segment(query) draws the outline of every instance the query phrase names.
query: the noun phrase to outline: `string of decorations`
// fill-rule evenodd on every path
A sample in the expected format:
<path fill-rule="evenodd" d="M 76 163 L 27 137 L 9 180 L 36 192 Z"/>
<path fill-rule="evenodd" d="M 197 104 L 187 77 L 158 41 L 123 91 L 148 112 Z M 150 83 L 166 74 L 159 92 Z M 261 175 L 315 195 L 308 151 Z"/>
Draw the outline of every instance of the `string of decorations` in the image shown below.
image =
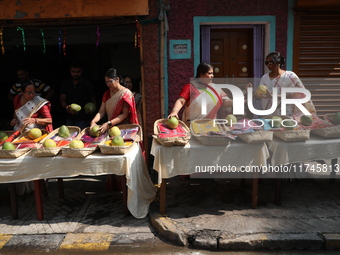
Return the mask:
<path fill-rule="evenodd" d="M 63 45 L 63 55 L 66 56 L 66 29 L 64 29 Z"/>
<path fill-rule="evenodd" d="M 23 44 L 23 49 L 25 53 L 26 50 L 26 42 L 24 28 L 19 27 L 18 26 L 17 31 L 21 31 Z"/>
<path fill-rule="evenodd" d="M 140 48 L 140 35 L 139 22 L 137 18 L 136 20 L 136 25 L 135 40 L 135 45 L 134 43 L 135 48 Z"/>
<path fill-rule="evenodd" d="M 62 46 L 61 39 L 62 33 L 60 28 L 58 31 L 58 45 L 59 55 L 61 55 L 62 51 Z"/>
<path fill-rule="evenodd" d="M 45 56 L 46 50 L 46 44 L 45 37 L 44 33 L 42 29 L 40 29 L 40 31 L 42 39 L 42 51 Z"/>
<path fill-rule="evenodd" d="M 95 51 L 95 55 L 97 52 L 97 51 L 100 39 L 100 28 L 98 25 L 96 32 L 97 37 L 96 42 Z"/>
<path fill-rule="evenodd" d="M 3 27 L 0 27 L 0 41 L 2 54 L 6 53 L 5 52 L 3 41 Z"/>

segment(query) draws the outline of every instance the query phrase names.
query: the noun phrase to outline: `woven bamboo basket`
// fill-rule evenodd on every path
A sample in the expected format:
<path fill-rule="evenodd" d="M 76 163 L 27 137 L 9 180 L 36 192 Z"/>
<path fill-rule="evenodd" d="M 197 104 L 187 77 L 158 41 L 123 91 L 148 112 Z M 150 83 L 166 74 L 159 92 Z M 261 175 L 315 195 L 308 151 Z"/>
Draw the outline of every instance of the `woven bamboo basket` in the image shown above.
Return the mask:
<path fill-rule="evenodd" d="M 273 140 L 273 131 L 268 131 L 258 130 L 260 131 L 250 132 L 251 133 L 238 134 L 237 136 L 244 141 L 250 144 L 259 143 L 269 142 Z"/>
<path fill-rule="evenodd" d="M 340 125 L 336 125 L 338 126 L 333 126 L 317 129 L 311 130 L 311 133 L 325 138 L 340 138 Z"/>
<path fill-rule="evenodd" d="M 3 150 L 1 145 L 0 154 L 0 158 L 18 158 L 22 156 L 31 150 L 31 148 L 26 148 L 11 150 Z M 4 131 L 7 135 L 8 136 L 12 135 L 14 132 L 14 130 L 7 130 L 9 131 Z M 13 142 L 18 139 L 18 138 L 23 136 L 23 134 L 20 134 L 17 138 L 13 140 Z M 27 136 L 27 133 L 26 134 Z"/>
<path fill-rule="evenodd" d="M 334 117 L 335 113 L 330 113 L 332 114 L 326 114 L 324 115 L 324 119 L 325 121 L 334 125 L 340 125 L 340 123 L 336 123 L 334 120 Z"/>
<path fill-rule="evenodd" d="M 190 126 L 191 134 L 201 142 L 202 144 L 207 145 L 229 145 L 232 139 L 230 137 L 222 135 L 203 135 L 195 133 L 193 129 L 193 123 L 200 124 L 204 124 L 213 120 L 209 119 L 198 119 L 192 121 Z M 217 124 L 218 127 L 220 131 L 226 134 L 226 133 L 230 131 L 230 130 L 226 125 L 222 124 Z"/>
<path fill-rule="evenodd" d="M 18 158 L 25 154 L 31 150 L 31 148 L 27 148 L 11 150 L 3 150 L 1 145 L 0 154 L 0 158 Z"/>
<path fill-rule="evenodd" d="M 286 130 L 282 131 L 274 131 L 274 136 L 275 136 L 287 142 L 294 142 L 301 141 L 305 141 L 310 139 L 310 130 Z"/>
<path fill-rule="evenodd" d="M 66 146 L 56 147 L 43 147 L 43 143 L 48 139 L 52 138 L 57 135 L 60 128 L 58 128 L 54 130 L 43 139 L 39 142 L 39 147 L 37 148 L 32 148 L 30 155 L 36 157 L 42 157 L 55 156 L 62 150 L 60 149 Z M 74 134 L 72 133 L 77 132 L 77 136 L 81 131 L 79 127 L 75 126 L 67 126 L 70 132 L 70 134 Z M 65 138 L 61 140 L 66 140 L 71 138 Z"/>
<path fill-rule="evenodd" d="M 102 154 L 111 155 L 123 155 L 129 152 L 135 143 L 142 141 L 142 136 L 143 138 L 141 126 L 137 124 L 123 124 L 121 125 L 117 125 L 118 128 L 122 130 L 123 129 L 128 129 L 138 127 L 138 131 L 136 136 L 135 139 L 131 145 L 127 146 L 110 146 L 105 143 L 99 145 L 100 150 Z M 106 141 L 112 139 L 109 137 L 107 137 Z"/>
<path fill-rule="evenodd" d="M 104 139 L 97 144 L 98 146 L 86 148 L 70 148 L 68 144 L 67 146 L 61 148 L 62 156 L 69 157 L 80 158 L 84 158 L 88 156 L 98 149 L 99 148 L 97 147 L 105 142 L 105 139 Z M 82 130 L 74 140 L 81 140 L 82 136 L 87 133 L 89 133 L 90 126 Z"/>
<path fill-rule="evenodd" d="M 186 135 L 182 137 L 166 137 L 162 138 L 157 136 L 160 134 L 160 131 L 158 127 L 158 124 L 161 123 L 165 124 L 167 120 L 168 119 L 159 119 L 154 122 L 154 133 L 153 138 L 163 146 L 169 147 L 172 146 L 182 146 L 186 145 L 189 141 L 191 136 L 189 127 L 182 121 L 178 119 L 179 125 L 181 125 L 186 132 Z"/>

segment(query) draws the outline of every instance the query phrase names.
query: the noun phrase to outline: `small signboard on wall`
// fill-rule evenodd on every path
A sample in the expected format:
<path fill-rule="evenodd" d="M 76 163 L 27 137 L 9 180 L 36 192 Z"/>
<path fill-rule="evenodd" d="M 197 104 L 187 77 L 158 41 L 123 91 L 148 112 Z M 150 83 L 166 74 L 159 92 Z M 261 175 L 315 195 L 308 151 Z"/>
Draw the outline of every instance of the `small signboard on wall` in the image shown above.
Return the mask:
<path fill-rule="evenodd" d="M 170 48 L 169 46 L 170 52 L 170 59 L 190 59 L 191 57 L 191 40 L 189 39 L 187 40 L 170 40 Z"/>

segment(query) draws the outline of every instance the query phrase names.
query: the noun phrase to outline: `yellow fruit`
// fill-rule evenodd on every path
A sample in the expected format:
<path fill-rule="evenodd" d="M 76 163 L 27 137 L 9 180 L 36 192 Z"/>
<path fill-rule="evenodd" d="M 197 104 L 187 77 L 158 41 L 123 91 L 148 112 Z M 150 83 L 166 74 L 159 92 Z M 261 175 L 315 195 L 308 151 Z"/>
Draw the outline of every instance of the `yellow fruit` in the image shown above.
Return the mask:
<path fill-rule="evenodd" d="M 29 138 L 34 140 L 34 139 L 38 138 L 42 135 L 42 131 L 38 128 L 33 128 L 29 130 L 28 135 Z"/>
<path fill-rule="evenodd" d="M 50 139 L 46 139 L 43 144 L 43 147 L 48 147 L 46 148 L 51 147 L 56 147 L 56 142 L 54 140 Z"/>
<path fill-rule="evenodd" d="M 294 130 L 296 123 L 292 120 L 283 120 L 282 125 L 283 126 L 285 130 Z"/>
<path fill-rule="evenodd" d="M 281 117 L 277 116 L 273 116 L 272 118 L 271 116 L 271 120 L 270 123 L 271 127 L 276 128 L 277 128 L 281 127 L 282 119 Z"/>
<path fill-rule="evenodd" d="M 99 131 L 100 127 L 101 126 L 93 126 L 89 133 L 90 133 L 91 136 L 96 137 L 100 136 L 100 129 Z"/>
<path fill-rule="evenodd" d="M 121 131 L 120 131 L 119 127 L 115 126 L 111 128 L 109 132 L 109 135 L 110 137 L 119 136 L 121 135 Z"/>
<path fill-rule="evenodd" d="M 228 114 L 226 118 L 227 122 L 226 124 L 229 126 L 233 125 L 237 123 L 237 118 L 232 114 Z"/>
<path fill-rule="evenodd" d="M 70 105 L 70 108 L 75 112 L 79 112 L 81 110 L 81 106 L 77 104 L 74 103 Z"/>
<path fill-rule="evenodd" d="M 84 148 L 84 143 L 82 141 L 78 140 L 72 140 L 69 145 L 70 148 Z"/>
<path fill-rule="evenodd" d="M 267 94 L 267 90 L 268 90 L 267 86 L 263 85 L 259 85 L 256 89 L 256 92 L 255 93 L 259 96 L 261 96 Z"/>
<path fill-rule="evenodd" d="M 179 123 L 177 118 L 173 116 L 174 117 L 172 117 L 169 119 L 167 119 L 166 124 L 170 129 L 174 129 L 177 128 Z"/>

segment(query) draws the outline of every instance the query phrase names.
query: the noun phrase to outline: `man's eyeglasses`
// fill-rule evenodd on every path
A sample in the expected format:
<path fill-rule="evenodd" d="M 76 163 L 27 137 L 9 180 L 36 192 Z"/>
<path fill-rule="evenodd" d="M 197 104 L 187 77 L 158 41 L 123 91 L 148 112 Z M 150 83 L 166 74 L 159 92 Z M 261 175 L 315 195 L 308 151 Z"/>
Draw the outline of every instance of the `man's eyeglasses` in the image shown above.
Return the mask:
<path fill-rule="evenodd" d="M 35 95 L 37 93 L 33 91 L 34 92 L 24 92 L 25 94 L 30 95 Z"/>
<path fill-rule="evenodd" d="M 270 63 L 271 64 L 275 64 L 275 62 L 271 60 L 269 61 L 265 61 L 265 65 L 268 65 Z"/>

